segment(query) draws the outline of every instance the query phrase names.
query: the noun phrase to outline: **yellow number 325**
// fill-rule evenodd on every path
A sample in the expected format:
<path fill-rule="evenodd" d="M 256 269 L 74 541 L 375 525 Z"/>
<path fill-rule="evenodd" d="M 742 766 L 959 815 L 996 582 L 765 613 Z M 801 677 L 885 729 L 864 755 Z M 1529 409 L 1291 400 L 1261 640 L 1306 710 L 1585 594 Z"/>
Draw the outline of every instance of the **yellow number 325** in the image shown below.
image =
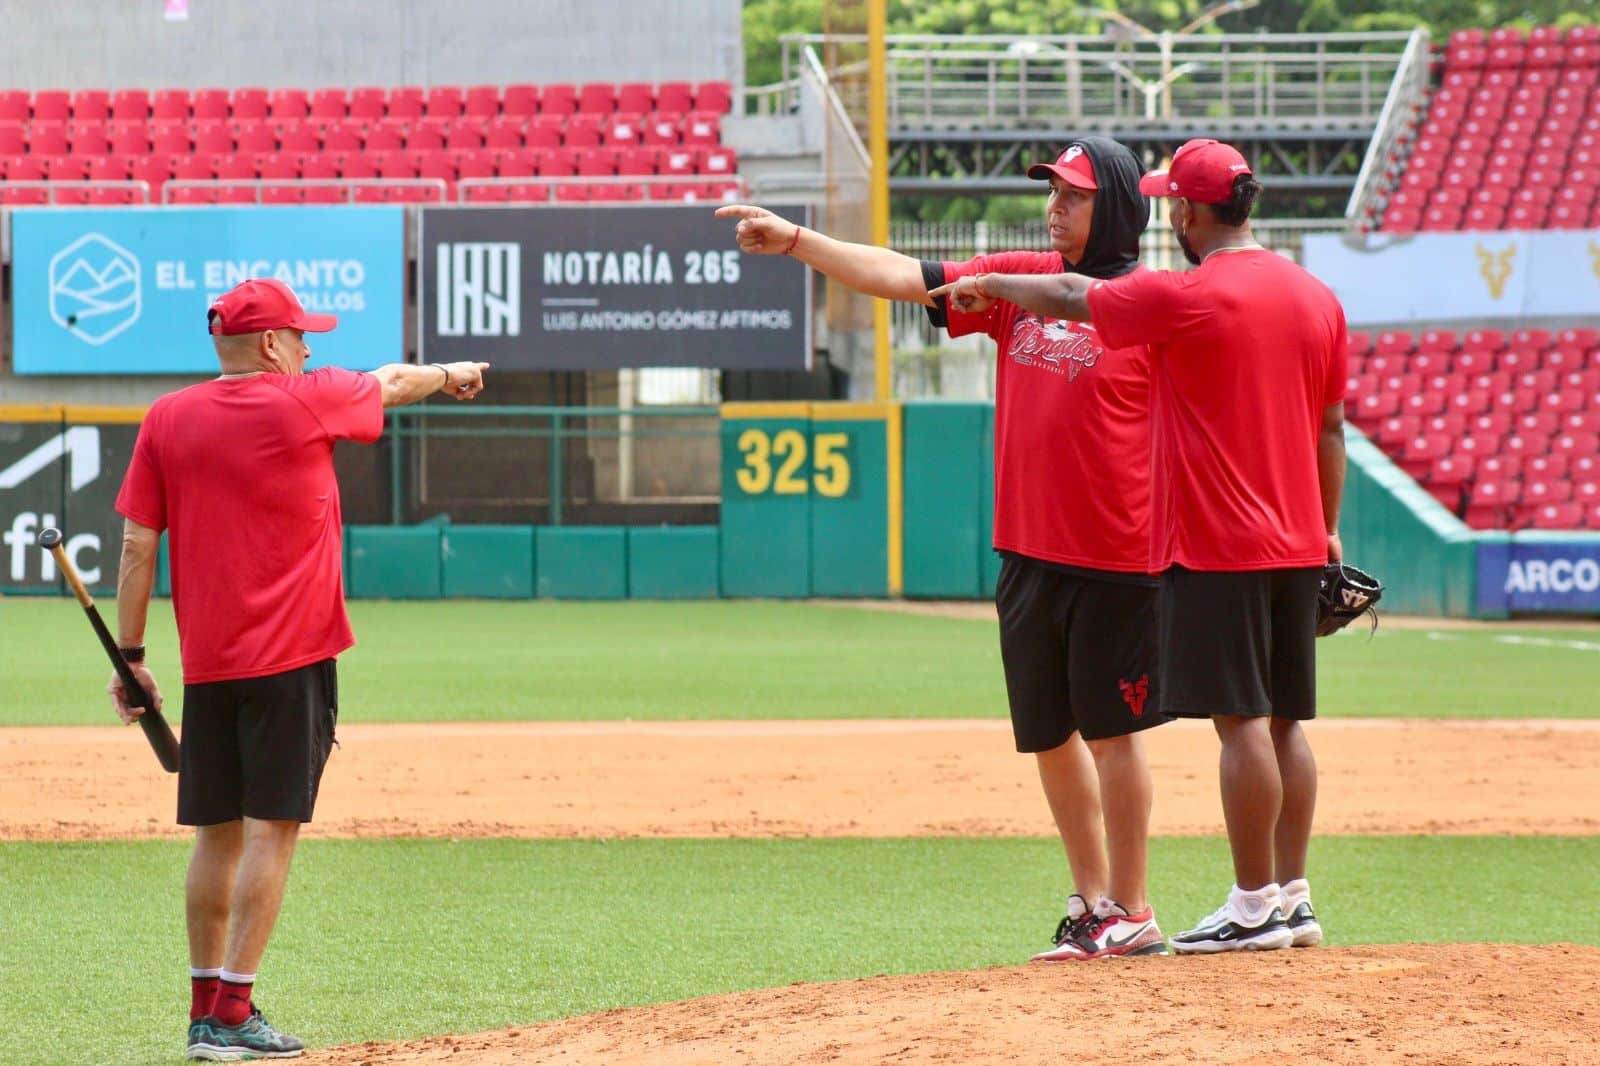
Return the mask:
<path fill-rule="evenodd" d="M 753 428 L 743 431 L 736 444 L 743 457 L 743 463 L 736 473 L 737 485 L 746 495 L 760 495 L 769 491 L 781 495 L 803 495 L 809 487 L 800 472 L 806 463 L 807 443 L 805 436 L 796 429 L 785 429 L 771 435 L 762 430 Z M 829 497 L 842 497 L 849 491 L 850 471 L 847 453 L 848 435 L 844 433 L 821 433 L 814 437 L 816 470 L 812 476 L 812 485 L 818 494 Z"/>

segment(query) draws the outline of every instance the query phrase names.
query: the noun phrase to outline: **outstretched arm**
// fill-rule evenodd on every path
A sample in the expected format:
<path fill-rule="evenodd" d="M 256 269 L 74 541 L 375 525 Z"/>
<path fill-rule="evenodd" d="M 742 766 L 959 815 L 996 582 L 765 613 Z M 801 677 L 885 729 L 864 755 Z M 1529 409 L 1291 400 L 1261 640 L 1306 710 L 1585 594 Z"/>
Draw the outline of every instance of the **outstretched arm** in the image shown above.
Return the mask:
<path fill-rule="evenodd" d="M 413 404 L 436 392 L 444 392 L 458 400 L 472 399 L 484 389 L 483 371 L 489 367 L 488 363 L 467 361 L 444 364 L 432 363 L 424 365 L 388 364 L 370 372 L 381 383 L 383 408 L 389 408 Z"/>
<path fill-rule="evenodd" d="M 989 309 L 995 302 L 1005 301 L 1044 317 L 1060 320 L 1089 321 L 1091 317 L 1086 295 L 1094 279 L 1076 274 L 1034 275 L 991 274 L 970 275 L 928 292 L 930 298 L 946 297 L 955 308 L 964 313 L 979 314 Z"/>
<path fill-rule="evenodd" d="M 835 240 L 812 229 L 801 227 L 756 205 L 730 204 L 717 209 L 715 217 L 739 219 L 734 231 L 741 251 L 750 254 L 788 254 L 833 280 L 865 295 L 931 306 L 935 303 L 925 285 L 920 261 L 886 248 Z"/>

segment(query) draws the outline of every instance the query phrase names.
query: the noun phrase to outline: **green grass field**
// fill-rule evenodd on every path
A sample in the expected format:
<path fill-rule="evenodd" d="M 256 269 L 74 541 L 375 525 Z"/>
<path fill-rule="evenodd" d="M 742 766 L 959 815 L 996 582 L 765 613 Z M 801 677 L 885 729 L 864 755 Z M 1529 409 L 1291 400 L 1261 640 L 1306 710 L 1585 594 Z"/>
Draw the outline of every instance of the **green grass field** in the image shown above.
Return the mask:
<path fill-rule="evenodd" d="M 1062 904 L 1064 862 L 1052 841 L 933 839 L 918 840 L 729 841 L 310 841 L 301 849 L 279 931 L 260 977 L 260 999 L 270 1018 L 317 1045 L 486 1029 L 590 1011 L 792 982 L 1018 963 L 1044 944 Z M 188 992 L 181 898 L 185 843 L 0 844 L 0 1063 L 173 1063 L 180 1054 Z M 1312 855 L 1319 907 L 1332 942 L 1563 940 L 1600 945 L 1600 913 L 1592 905 L 1592 886 L 1600 876 L 1600 838 L 1365 838 L 1320 838 Z M 1229 881 L 1225 847 L 1215 840 L 1161 839 L 1152 848 L 1152 897 L 1169 934 L 1211 911 Z M 1528 892 L 1538 895 L 1540 923 L 1526 922 Z M 1201 968 L 1196 959 L 1148 963 Z"/>
<path fill-rule="evenodd" d="M 341 713 L 347 721 L 1005 717 L 1005 699 L 994 623 L 794 603 L 719 602 L 661 603 L 352 603 L 358 646 L 341 659 Z M 1351 631 L 1321 644 L 1322 712 L 1328 716 L 1489 717 L 1600 717 L 1591 689 L 1600 664 L 1600 625 L 1557 630 L 1468 630 L 1438 634 L 1389 628 L 1372 637 Z M 0 725 L 109 724 L 114 721 L 102 692 L 109 670 L 77 606 L 68 599 L 0 599 L 0 675 L 5 685 Z M 168 604 L 155 604 L 148 636 L 152 663 L 169 696 L 179 691 L 175 633 Z"/>

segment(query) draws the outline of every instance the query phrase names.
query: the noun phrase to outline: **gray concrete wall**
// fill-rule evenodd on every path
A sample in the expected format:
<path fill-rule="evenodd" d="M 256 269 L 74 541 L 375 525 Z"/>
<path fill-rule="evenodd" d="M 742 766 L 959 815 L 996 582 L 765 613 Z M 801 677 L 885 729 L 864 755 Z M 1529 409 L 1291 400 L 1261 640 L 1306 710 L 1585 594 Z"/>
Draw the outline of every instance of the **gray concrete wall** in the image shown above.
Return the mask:
<path fill-rule="evenodd" d="M 743 80 L 741 0 L 210 0 L 191 0 L 188 21 L 165 22 L 162 0 L 0 0 L 0 87 L 24 89 L 236 86 L 293 87 L 609 81 Z"/>

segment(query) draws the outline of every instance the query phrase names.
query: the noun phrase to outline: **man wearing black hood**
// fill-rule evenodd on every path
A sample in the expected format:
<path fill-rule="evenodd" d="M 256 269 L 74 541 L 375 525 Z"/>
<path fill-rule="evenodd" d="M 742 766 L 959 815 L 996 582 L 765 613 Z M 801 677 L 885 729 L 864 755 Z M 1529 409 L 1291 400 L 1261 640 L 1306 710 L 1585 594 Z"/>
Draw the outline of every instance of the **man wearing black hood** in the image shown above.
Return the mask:
<path fill-rule="evenodd" d="M 1144 347 L 1107 348 L 1092 326 L 1042 317 L 1000 301 L 979 314 L 964 314 L 929 291 L 980 272 L 1054 275 L 1066 271 L 1113 279 L 1138 270 L 1139 238 L 1149 218 L 1149 202 L 1137 190 L 1143 168 L 1128 148 L 1108 139 L 1087 136 L 1071 142 L 1054 163 L 1035 164 L 1027 174 L 1050 183 L 1046 209 L 1052 252 L 1003 252 L 963 262 L 923 262 L 885 248 L 836 241 L 751 205 L 728 205 L 716 216 L 739 219 L 736 240 L 747 254 L 790 254 L 835 280 L 867 295 L 923 304 L 933 322 L 955 336 L 984 332 L 997 342 L 994 547 L 1004 556 L 997 591 L 1002 655 L 1017 749 L 1036 755 L 1043 788 L 1066 850 L 1074 885 L 1051 948 L 1034 958 L 1045 961 L 1166 953 L 1166 945 L 1146 896 L 1147 836 L 1153 786 L 1139 733 L 1164 721 L 1154 695 L 1157 583 L 1150 572 L 1149 355 Z"/>

